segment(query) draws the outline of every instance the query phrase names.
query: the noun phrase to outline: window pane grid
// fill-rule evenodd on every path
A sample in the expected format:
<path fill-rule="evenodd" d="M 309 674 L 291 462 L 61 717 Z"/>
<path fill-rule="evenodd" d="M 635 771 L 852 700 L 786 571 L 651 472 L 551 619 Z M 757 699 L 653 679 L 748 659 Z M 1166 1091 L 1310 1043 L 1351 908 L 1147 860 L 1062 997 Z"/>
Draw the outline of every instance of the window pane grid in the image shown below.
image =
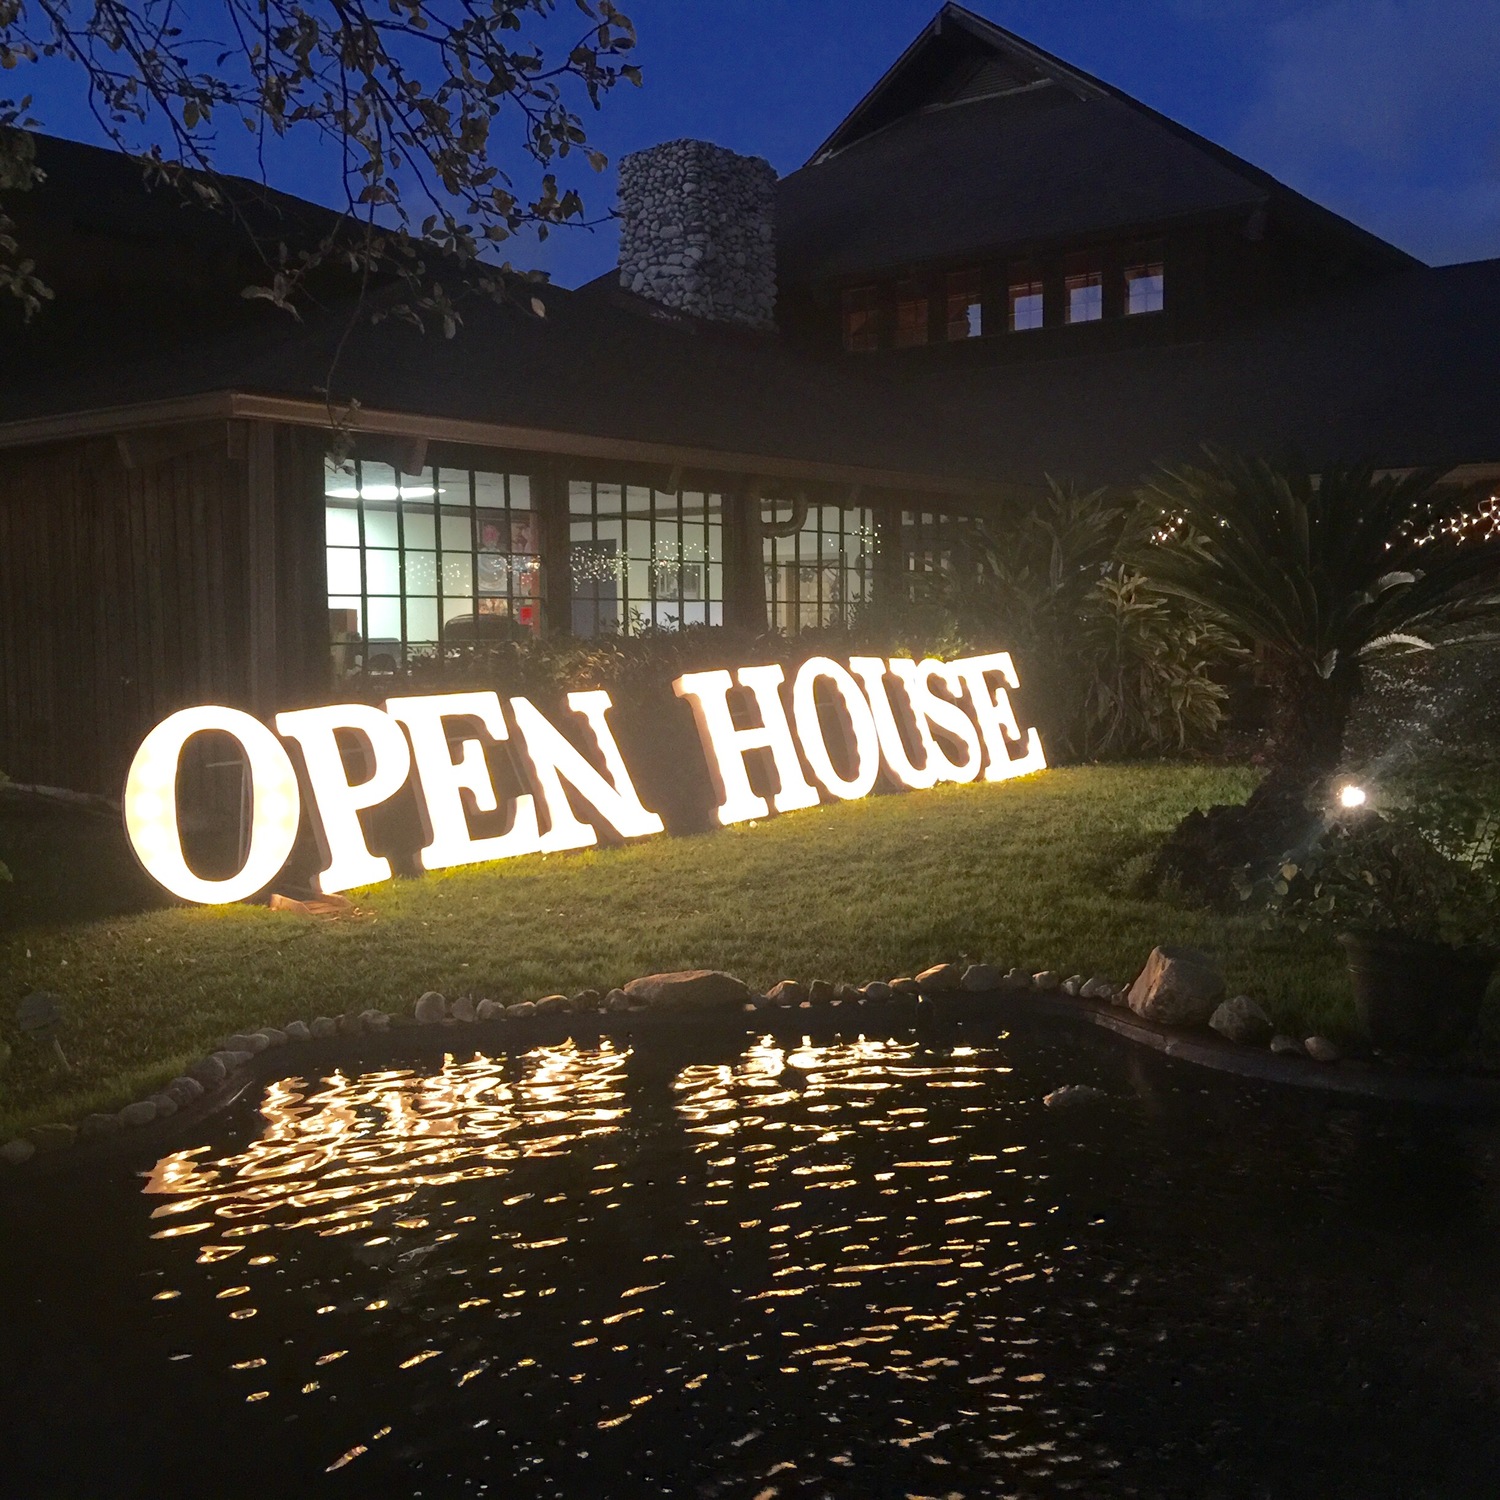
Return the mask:
<path fill-rule="evenodd" d="M 789 634 L 820 626 L 850 623 L 859 608 L 869 600 L 873 583 L 875 548 L 873 513 L 869 508 L 845 509 L 827 506 L 810 506 L 803 527 L 791 537 L 766 537 L 763 554 L 769 616 L 772 626 Z"/>
<path fill-rule="evenodd" d="M 690 490 L 668 491 L 639 486 L 575 480 L 569 485 L 573 633 L 585 637 L 612 634 L 635 635 L 652 628 L 666 629 L 723 624 L 723 503 L 720 494 Z"/>
<path fill-rule="evenodd" d="M 325 504 L 330 632 L 338 671 L 392 671 L 448 648 L 540 629 L 540 542 L 528 476 L 432 467 L 415 476 L 398 475 L 393 466 L 362 460 L 340 465 L 325 464 Z"/>

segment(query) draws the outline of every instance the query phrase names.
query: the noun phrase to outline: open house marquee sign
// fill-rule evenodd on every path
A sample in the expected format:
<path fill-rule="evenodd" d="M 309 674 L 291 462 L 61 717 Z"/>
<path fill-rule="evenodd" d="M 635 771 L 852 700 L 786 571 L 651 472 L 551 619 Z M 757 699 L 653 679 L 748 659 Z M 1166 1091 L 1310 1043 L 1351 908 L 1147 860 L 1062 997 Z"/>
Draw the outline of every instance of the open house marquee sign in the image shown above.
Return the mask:
<path fill-rule="evenodd" d="M 610 724 L 611 698 L 605 691 L 572 692 L 566 702 L 597 755 L 589 758 L 529 700 L 488 691 L 388 699 L 383 708 L 349 704 L 280 713 L 273 730 L 245 712 L 223 707 L 195 707 L 172 715 L 147 735 L 131 765 L 123 803 L 127 834 L 144 869 L 167 890 L 184 900 L 208 905 L 238 902 L 270 886 L 291 856 L 306 806 L 324 857 L 318 885 L 327 895 L 391 879 L 391 862 L 371 851 L 360 815 L 390 801 L 412 784 L 424 828 L 423 868 L 436 870 L 596 845 L 601 827 L 628 841 L 664 833 L 664 821 L 644 805 Z M 922 790 L 944 782 L 1002 781 L 1046 769 L 1038 732 L 1021 728 L 1008 694 L 1020 685 L 1009 653 L 952 661 L 852 657 L 845 665 L 822 656 L 802 663 L 790 685 L 779 665 L 684 674 L 672 687 L 691 706 L 721 826 L 871 794 L 883 780 L 895 790 Z M 237 739 L 249 771 L 251 811 L 246 858 L 235 876 L 206 880 L 190 869 L 182 843 L 177 788 L 183 749 L 194 736 L 211 731 Z M 478 730 L 511 749 L 527 790 L 508 798 L 504 833 L 476 837 L 470 814 L 503 811 Z M 360 743 L 365 777 L 352 781 L 344 748 Z M 739 724 L 730 697 L 739 690 Z M 299 752 L 301 777 L 287 745 Z"/>

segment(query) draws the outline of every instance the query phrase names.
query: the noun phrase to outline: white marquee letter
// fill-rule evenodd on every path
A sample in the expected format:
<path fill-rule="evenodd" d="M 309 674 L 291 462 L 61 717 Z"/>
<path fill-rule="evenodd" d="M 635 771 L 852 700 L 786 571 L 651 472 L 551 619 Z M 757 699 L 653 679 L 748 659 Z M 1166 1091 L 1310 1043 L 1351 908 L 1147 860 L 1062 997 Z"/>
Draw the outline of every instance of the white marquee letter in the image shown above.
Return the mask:
<path fill-rule="evenodd" d="M 831 795 L 844 800 L 857 800 L 868 796 L 875 786 L 880 770 L 880 747 L 874 716 L 857 682 L 845 668 L 827 657 L 816 657 L 805 662 L 798 672 L 793 691 L 794 718 L 799 742 L 819 782 Z M 830 681 L 842 702 L 852 733 L 856 764 L 852 781 L 844 779 L 835 767 L 826 742 L 816 700 L 817 683 L 823 679 Z"/>
<path fill-rule="evenodd" d="M 778 813 L 817 806 L 819 794 L 806 782 L 778 689 L 785 676 L 780 666 L 739 669 L 738 682 L 754 695 L 762 717 L 761 729 L 736 730 L 727 699 L 734 682 L 727 670 L 684 675 L 673 684 L 677 696 L 691 699 L 702 743 L 711 754 L 711 771 L 719 799 L 718 820 L 724 826 L 767 816 L 767 803 L 752 790 L 743 757 L 750 749 L 770 749 L 780 787 L 773 801 Z"/>
<path fill-rule="evenodd" d="M 999 674 L 1012 690 L 1020 687 L 1010 653 L 998 653 L 963 660 L 952 664 L 952 670 L 963 683 L 973 704 L 988 756 L 985 779 L 993 783 L 1045 770 L 1047 763 L 1038 732 L 1032 727 L 1026 736 L 1026 754 L 1018 759 L 1011 759 L 1010 743 L 1022 743 L 1023 735 L 1005 686 L 991 688 L 986 674 Z"/>
<path fill-rule="evenodd" d="M 661 819 L 643 808 L 605 716 L 613 705 L 607 691 L 569 693 L 568 706 L 585 717 L 609 773 L 608 781 L 525 697 L 510 700 L 526 761 L 550 818 L 549 832 L 540 840 L 543 853 L 590 847 L 598 843 L 596 829 L 576 818 L 562 781 L 566 780 L 622 838 L 636 838 L 665 832 Z"/>
<path fill-rule="evenodd" d="M 392 872 L 388 860 L 371 855 L 357 814 L 392 798 L 406 782 L 411 766 L 410 751 L 398 726 L 381 710 L 367 705 L 343 705 L 278 714 L 275 725 L 281 735 L 299 742 L 310 788 L 315 819 L 328 866 L 317 879 L 325 895 L 389 881 Z M 341 730 L 361 735 L 368 748 L 373 772 L 367 780 L 351 786 L 335 733 Z"/>
<path fill-rule="evenodd" d="M 908 756 L 891 704 L 885 680 L 889 665 L 883 659 L 855 657 L 850 660 L 850 670 L 863 681 L 875 721 L 883 760 L 890 775 L 900 786 L 912 790 L 932 789 L 938 779 L 937 757 L 932 753 L 930 739 L 918 715 L 917 725 L 926 753 L 924 764 L 919 770 Z"/>
<path fill-rule="evenodd" d="M 932 688 L 933 678 L 939 679 L 948 690 L 956 695 L 962 691 L 962 684 L 950 667 L 933 657 L 919 663 L 898 657 L 889 661 L 890 670 L 903 684 L 913 711 L 917 730 L 929 765 L 936 771 L 936 780 L 966 783 L 974 781 L 979 774 L 983 758 L 979 737 L 971 720 L 959 705 L 935 693 Z M 967 752 L 963 761 L 955 762 L 943 749 L 932 732 L 932 726 L 946 732 L 950 738 L 962 744 Z"/>
<path fill-rule="evenodd" d="M 151 731 L 140 747 L 129 770 L 123 801 L 128 839 L 143 867 L 160 885 L 183 900 L 209 905 L 234 903 L 255 894 L 273 881 L 292 852 L 299 828 L 301 805 L 295 769 L 283 747 L 269 729 L 248 714 L 228 708 L 204 707 L 177 712 Z M 238 875 L 222 881 L 203 880 L 190 870 L 183 854 L 177 808 L 177 785 L 182 749 L 191 737 L 209 731 L 230 735 L 240 743 L 248 762 L 252 792 L 252 817 L 247 860 Z"/>
<path fill-rule="evenodd" d="M 508 732 L 497 693 L 473 692 L 388 700 L 387 713 L 407 727 L 417 768 L 421 803 L 429 842 L 420 855 L 425 870 L 459 867 L 535 853 L 542 849 L 535 801 L 529 793 L 517 797 L 511 830 L 505 834 L 476 840 L 472 835 L 461 792 L 470 791 L 478 811 L 497 812 L 499 803 L 481 743 L 473 738 L 463 739 L 458 760 L 454 760 L 445 720 L 456 717 L 477 718 L 494 741 L 507 741 Z"/>

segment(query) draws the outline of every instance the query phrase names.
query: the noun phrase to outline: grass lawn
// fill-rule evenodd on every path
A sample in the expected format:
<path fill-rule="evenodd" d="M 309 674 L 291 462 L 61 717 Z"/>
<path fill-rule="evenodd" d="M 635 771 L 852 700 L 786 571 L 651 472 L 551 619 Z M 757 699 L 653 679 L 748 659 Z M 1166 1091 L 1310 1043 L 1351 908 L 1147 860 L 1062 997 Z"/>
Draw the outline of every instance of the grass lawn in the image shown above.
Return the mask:
<path fill-rule="evenodd" d="M 1191 807 L 1244 798 L 1252 773 L 1213 767 L 1133 766 L 1058 770 L 1018 784 L 953 788 L 814 810 L 690 840 L 659 839 L 625 849 L 537 858 L 387 885 L 356 896 L 364 916 L 328 922 L 254 908 L 178 909 L 0 934 L 4 1034 L 15 1054 L 0 1082 L 0 1139 L 43 1119 L 64 1119 L 121 1103 L 165 1081 L 233 1031 L 373 1006 L 404 1010 L 427 988 L 514 1001 L 557 991 L 604 990 L 642 973 L 691 967 L 722 967 L 763 988 L 784 977 L 856 982 L 907 974 L 936 961 L 967 958 L 1131 979 L 1155 942 L 1199 944 L 1220 956 L 1232 991 L 1255 994 L 1289 1030 L 1343 1032 L 1352 1024 L 1347 981 L 1331 941 L 1131 895 L 1130 878 L 1162 835 Z M 64 997 L 70 1075 L 10 1026 L 15 999 L 38 987 Z"/>

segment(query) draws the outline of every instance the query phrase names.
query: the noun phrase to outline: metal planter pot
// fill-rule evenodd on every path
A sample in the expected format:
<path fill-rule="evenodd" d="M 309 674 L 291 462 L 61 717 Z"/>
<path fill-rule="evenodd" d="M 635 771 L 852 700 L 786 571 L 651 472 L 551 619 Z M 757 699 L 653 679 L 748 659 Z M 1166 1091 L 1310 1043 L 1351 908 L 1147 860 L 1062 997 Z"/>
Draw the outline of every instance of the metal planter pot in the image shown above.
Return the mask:
<path fill-rule="evenodd" d="M 1356 1009 L 1372 1044 L 1379 1050 L 1433 1057 L 1447 1056 L 1463 1045 L 1471 1035 L 1496 965 L 1495 954 L 1479 949 L 1454 947 L 1383 934 L 1347 933 L 1340 936 L 1352 980 Z"/>

